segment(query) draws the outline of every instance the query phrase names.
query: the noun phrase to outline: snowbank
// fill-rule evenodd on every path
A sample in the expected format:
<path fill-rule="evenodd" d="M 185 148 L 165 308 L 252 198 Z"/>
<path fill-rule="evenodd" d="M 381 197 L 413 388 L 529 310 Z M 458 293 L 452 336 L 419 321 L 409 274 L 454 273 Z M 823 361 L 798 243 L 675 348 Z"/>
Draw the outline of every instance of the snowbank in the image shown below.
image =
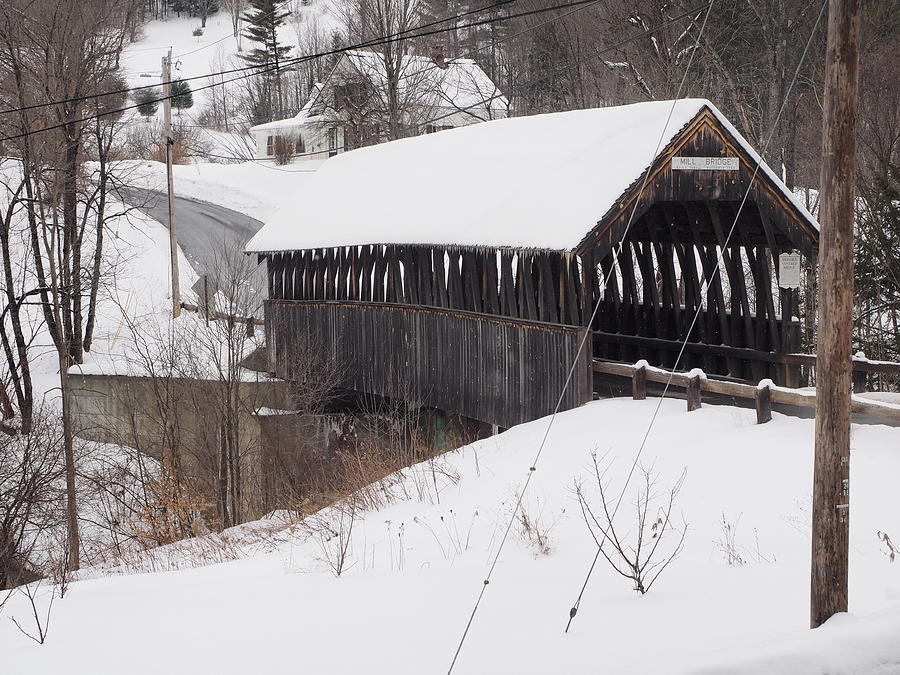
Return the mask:
<path fill-rule="evenodd" d="M 858 618 L 840 617 L 815 632 L 808 631 L 809 537 L 813 421 L 774 415 L 772 423 L 756 426 L 754 411 L 711 406 L 687 414 L 682 400 L 663 403 L 643 456 L 667 486 L 687 467 L 687 477 L 675 511 L 689 523 L 685 549 L 646 596 L 635 595 L 628 582 L 600 562 L 569 634 L 562 631 L 595 549 L 572 489 L 577 478 L 590 482 L 590 453 L 596 450 L 613 464 L 607 476 L 613 490 L 620 487 L 657 401 L 598 400 L 558 417 L 525 501 L 525 513 L 548 536 L 549 554 L 542 554 L 519 525 L 514 525 L 454 673 L 733 673 L 870 674 L 896 672 L 900 657 L 900 569 L 885 556 L 875 531 L 900 532 L 900 500 L 895 481 L 900 469 L 900 429 L 878 426 L 853 427 L 850 611 Z M 458 450 L 433 467 L 426 463 L 406 472 L 392 488 L 399 501 L 374 512 L 356 513 L 345 572 L 336 579 L 327 563 L 335 542 L 314 527 L 288 529 L 273 547 L 242 545 L 232 561 L 196 569 L 92 579 L 73 583 L 67 597 L 54 603 L 49 643 L 38 647 L 19 634 L 11 621 L 0 621 L 4 671 L 16 673 L 218 672 L 445 673 L 547 422 L 545 418 Z M 723 518 L 735 527 L 735 545 L 747 564 L 728 566 L 721 547 Z M 26 620 L 31 610 L 21 595 L 14 595 L 2 612 Z M 631 497 L 624 502 L 621 526 L 632 526 Z M 321 515 L 338 528 L 337 508 Z"/>

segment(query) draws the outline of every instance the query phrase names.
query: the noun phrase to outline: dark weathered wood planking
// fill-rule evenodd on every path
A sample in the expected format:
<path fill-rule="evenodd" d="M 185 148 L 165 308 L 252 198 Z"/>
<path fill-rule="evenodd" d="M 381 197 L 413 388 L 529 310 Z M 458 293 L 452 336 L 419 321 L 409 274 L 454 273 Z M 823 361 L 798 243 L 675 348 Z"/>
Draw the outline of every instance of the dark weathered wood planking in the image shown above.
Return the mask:
<path fill-rule="evenodd" d="M 771 288 L 778 252 L 797 247 L 808 255 L 816 248 L 818 233 L 803 214 L 763 171 L 750 185 L 756 162 L 706 108 L 654 160 L 646 181 L 636 180 L 573 251 L 557 251 L 484 247 L 374 244 L 268 255 L 270 298 L 285 300 L 371 302 L 418 308 L 442 308 L 516 320 L 589 327 L 607 337 L 594 341 L 594 357 L 628 361 L 644 358 L 657 365 L 674 366 L 678 351 L 670 346 L 687 340 L 678 368 L 701 367 L 709 373 L 757 381 L 765 376 L 780 380 L 784 374 L 765 355 L 796 350 L 781 318 L 782 298 Z M 672 171 L 672 156 L 738 156 L 739 171 Z M 741 348 L 740 352 L 704 349 L 705 345 Z M 469 350 L 493 350 L 492 345 L 464 347 Z M 433 373 L 444 372 L 441 364 L 430 364 Z M 460 338 L 450 332 L 442 340 Z"/>
<path fill-rule="evenodd" d="M 304 354 L 304 362 L 334 362 L 339 366 L 345 387 L 361 392 L 422 403 L 506 428 L 552 413 L 573 361 L 573 377 L 563 397 L 561 409 L 569 409 L 592 399 L 590 345 L 575 359 L 585 328 L 507 319 L 459 311 L 378 303 L 270 301 L 266 303 L 269 362 L 278 378 L 293 379 L 292 355 Z"/>
<path fill-rule="evenodd" d="M 680 209 L 664 205 L 643 215 L 640 221 L 653 236 L 653 241 L 628 237 L 614 265 L 609 255 L 597 262 L 600 250 L 582 257 L 569 253 L 402 246 L 343 247 L 269 256 L 270 286 L 274 299 L 315 301 L 386 302 L 409 306 L 438 307 L 554 324 L 579 325 L 590 319 L 584 308 L 598 306 L 592 329 L 605 333 L 689 342 L 678 367 L 700 367 L 710 373 L 752 380 L 780 375 L 766 359 L 741 360 L 690 347 L 695 344 L 727 345 L 765 352 L 792 352 L 797 346 L 783 343 L 784 330 L 771 285 L 771 253 L 764 245 L 752 243 L 746 221 L 734 230 L 728 249 L 723 251 L 722 220 L 734 218 L 734 207 L 713 204 Z M 676 354 L 665 348 L 648 349 L 625 339 L 596 343 L 595 356 L 632 362 L 643 357 L 657 365 L 674 367 Z M 699 243 L 698 227 L 706 220 L 716 243 Z M 679 229 L 694 240 L 681 241 L 659 233 Z"/>
<path fill-rule="evenodd" d="M 702 110 L 652 162 L 645 184 L 643 175 L 636 179 L 609 210 L 599 218 L 597 227 L 586 235 L 574 251 L 581 253 L 598 246 L 606 253 L 620 241 L 633 213 L 635 223 L 653 205 L 661 202 L 682 203 L 691 201 L 740 202 L 749 188 L 748 206 L 759 204 L 778 225 L 777 245 L 792 245 L 810 257 L 817 246 L 818 232 L 807 221 L 805 216 L 762 170 L 751 183 L 756 164 L 754 159 L 718 121 L 710 110 Z M 671 169 L 671 158 L 678 156 L 730 156 L 740 158 L 739 171 L 683 171 Z M 765 232 L 760 228 L 759 232 L 761 243 L 765 243 Z"/>

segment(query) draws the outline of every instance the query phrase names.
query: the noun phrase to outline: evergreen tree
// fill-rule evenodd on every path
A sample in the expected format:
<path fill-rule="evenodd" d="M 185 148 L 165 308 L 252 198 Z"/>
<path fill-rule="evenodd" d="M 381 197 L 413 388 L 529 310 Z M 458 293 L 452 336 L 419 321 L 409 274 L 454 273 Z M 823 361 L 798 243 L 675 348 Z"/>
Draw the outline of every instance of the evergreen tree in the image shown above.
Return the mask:
<path fill-rule="evenodd" d="M 186 81 L 180 79 L 172 82 L 171 89 L 172 105 L 178 110 L 179 116 L 183 109 L 187 109 L 193 106 L 194 102 L 192 92 L 190 86 Z"/>
<path fill-rule="evenodd" d="M 279 5 L 284 4 L 275 0 L 250 0 L 251 9 L 245 12 L 241 19 L 248 25 L 244 31 L 244 36 L 255 45 L 243 58 L 249 65 L 272 66 L 278 68 L 279 63 L 286 58 L 292 47 L 278 42 L 277 29 L 284 24 L 284 19 L 291 14 L 287 11 L 281 11 Z"/>
<path fill-rule="evenodd" d="M 138 112 L 149 121 L 150 117 L 156 114 L 159 104 L 158 100 L 161 96 L 159 91 L 152 88 L 140 90 L 135 96 Z"/>
<path fill-rule="evenodd" d="M 248 64 L 263 67 L 264 71 L 259 77 L 264 78 L 259 97 L 260 116 L 268 120 L 284 116 L 284 99 L 281 80 L 282 70 L 281 64 L 291 49 L 290 45 L 285 45 L 279 42 L 277 32 L 290 12 L 280 10 L 283 3 L 276 0 L 250 0 L 251 8 L 241 17 L 247 25 L 243 34 L 253 46 L 243 57 Z"/>

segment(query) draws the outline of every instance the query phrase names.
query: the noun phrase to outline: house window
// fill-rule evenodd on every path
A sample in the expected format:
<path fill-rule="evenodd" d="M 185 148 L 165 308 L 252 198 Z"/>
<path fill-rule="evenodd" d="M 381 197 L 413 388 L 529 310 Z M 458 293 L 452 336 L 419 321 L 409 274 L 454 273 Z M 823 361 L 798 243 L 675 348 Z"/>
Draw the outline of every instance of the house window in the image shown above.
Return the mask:
<path fill-rule="evenodd" d="M 298 134 L 296 138 L 295 145 L 295 152 L 297 155 L 301 155 L 305 153 L 305 147 L 302 135 Z"/>
<path fill-rule="evenodd" d="M 328 130 L 328 149 L 329 157 L 335 156 L 338 152 L 337 145 L 337 135 L 338 129 L 335 127 L 330 127 Z"/>
<path fill-rule="evenodd" d="M 275 140 L 273 136 L 269 135 L 267 138 L 267 148 L 266 152 L 267 156 L 274 156 L 274 150 Z"/>
<path fill-rule="evenodd" d="M 439 131 L 448 130 L 454 128 L 453 126 L 449 125 L 441 125 L 427 124 L 425 127 L 425 133 L 428 134 L 434 133 Z"/>

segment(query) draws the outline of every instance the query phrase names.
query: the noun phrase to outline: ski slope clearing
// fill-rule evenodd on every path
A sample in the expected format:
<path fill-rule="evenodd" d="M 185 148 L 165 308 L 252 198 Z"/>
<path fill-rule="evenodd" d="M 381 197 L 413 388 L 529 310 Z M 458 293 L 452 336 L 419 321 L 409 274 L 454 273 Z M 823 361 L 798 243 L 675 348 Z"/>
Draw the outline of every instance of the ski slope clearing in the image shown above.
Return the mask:
<path fill-rule="evenodd" d="M 591 455 L 595 450 L 608 467 L 605 477 L 611 494 L 618 495 L 657 401 L 601 400 L 559 416 L 453 673 L 653 673 L 882 674 L 900 671 L 900 563 L 890 563 L 875 531 L 900 532 L 900 428 L 855 425 L 852 436 L 851 615 L 838 616 L 817 631 L 808 631 L 809 520 L 812 473 L 812 421 L 775 415 L 772 423 L 756 426 L 753 411 L 711 406 L 687 414 L 682 401 L 664 401 L 641 460 L 659 475 L 659 493 L 688 471 L 673 513 L 679 527 L 687 523 L 685 547 L 643 597 L 601 559 L 569 634 L 562 632 L 595 550 L 573 489 L 578 479 L 594 501 Z M 181 569 L 136 575 L 134 563 L 120 569 L 88 570 L 53 607 L 48 642 L 40 647 L 20 634 L 11 621 L 0 621 L 4 673 L 297 673 L 445 673 L 547 424 L 546 419 L 520 426 L 385 479 L 370 493 L 390 502 L 368 512 L 339 506 L 287 527 L 275 519 L 244 525 L 219 538 L 222 563 L 198 567 L 210 558 L 192 554 L 201 540 L 174 546 L 145 559 L 145 569 Z M 630 487 L 615 523 L 622 537 L 635 530 L 634 499 L 639 481 Z M 1 610 L 28 626 L 30 607 L 19 592 Z M 727 564 L 723 519 L 733 528 L 733 548 L 744 564 Z M 341 542 L 349 542 L 341 576 L 333 574 Z M 38 605 L 45 608 L 50 586 L 38 590 Z"/>

